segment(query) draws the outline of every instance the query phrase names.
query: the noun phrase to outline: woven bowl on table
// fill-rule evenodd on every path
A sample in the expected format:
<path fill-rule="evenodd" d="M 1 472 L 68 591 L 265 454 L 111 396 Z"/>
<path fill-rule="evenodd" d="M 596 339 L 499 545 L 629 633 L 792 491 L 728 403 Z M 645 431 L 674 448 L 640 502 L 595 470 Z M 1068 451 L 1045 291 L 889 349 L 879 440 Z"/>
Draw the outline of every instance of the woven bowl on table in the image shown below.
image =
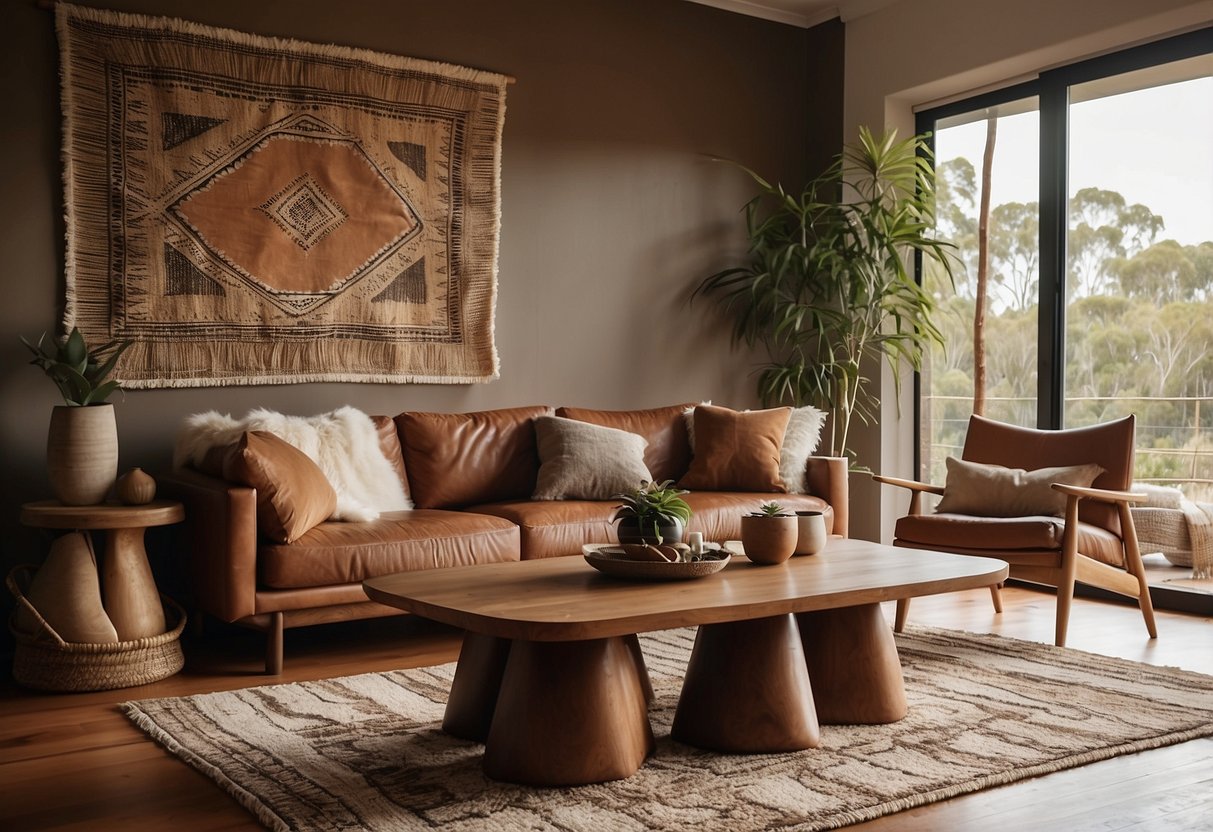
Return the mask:
<path fill-rule="evenodd" d="M 7 576 L 6 583 L 20 606 L 30 613 L 37 625 L 34 632 L 26 632 L 15 626 L 16 614 L 10 621 L 10 629 L 16 641 L 13 665 L 13 678 L 24 686 L 40 690 L 75 692 L 106 690 L 147 684 L 173 675 L 183 667 L 184 659 L 179 639 L 186 622 L 186 613 L 174 600 L 161 595 L 170 629 L 161 634 L 123 642 L 105 643 L 74 643 L 64 641 L 26 598 L 22 589 L 34 568 L 30 566 L 18 566 Z"/>

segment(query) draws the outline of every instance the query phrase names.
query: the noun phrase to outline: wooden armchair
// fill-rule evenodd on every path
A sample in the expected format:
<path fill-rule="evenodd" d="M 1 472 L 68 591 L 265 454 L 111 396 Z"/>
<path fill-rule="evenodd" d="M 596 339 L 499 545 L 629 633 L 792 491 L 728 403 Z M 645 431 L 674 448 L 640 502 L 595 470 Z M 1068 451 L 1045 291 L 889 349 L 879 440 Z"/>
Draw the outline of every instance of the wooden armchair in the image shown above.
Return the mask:
<path fill-rule="evenodd" d="M 1135 425 L 1134 416 L 1085 428 L 1050 431 L 1023 428 L 972 415 L 961 460 L 1032 471 L 1047 467 L 1098 464 L 1103 470 L 1089 487 L 1053 483 L 1051 487 L 1065 495 L 1064 516 L 1038 515 L 1015 517 L 946 513 L 922 514 L 922 493 L 943 495 L 943 487 L 891 477 L 874 476 L 879 482 L 908 489 L 911 493 L 908 514 L 896 522 L 895 546 L 1000 558 L 1010 563 L 1010 576 L 1057 587 L 1056 644 L 1064 647 L 1075 582 L 1082 582 L 1137 599 L 1150 637 L 1156 637 L 1155 621 L 1130 505 L 1145 498 L 1127 491 L 1132 480 Z M 899 633 L 905 625 L 909 599 L 898 600 L 895 628 Z M 996 612 L 1002 612 L 998 585 L 991 588 Z"/>

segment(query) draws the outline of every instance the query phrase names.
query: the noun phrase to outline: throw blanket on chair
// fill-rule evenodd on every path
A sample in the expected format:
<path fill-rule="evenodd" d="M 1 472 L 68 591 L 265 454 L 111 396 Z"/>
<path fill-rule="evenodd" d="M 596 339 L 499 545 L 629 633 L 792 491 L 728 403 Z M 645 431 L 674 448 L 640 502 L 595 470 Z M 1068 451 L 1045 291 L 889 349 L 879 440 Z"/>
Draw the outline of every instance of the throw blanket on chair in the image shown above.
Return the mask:
<path fill-rule="evenodd" d="M 291 416 L 264 409 L 253 409 L 241 420 L 212 410 L 188 417 L 177 439 L 174 452 L 174 467 L 200 464 L 210 449 L 236 443 L 245 431 L 256 430 L 272 433 L 302 451 L 321 468 L 337 495 L 336 508 L 330 520 L 364 521 L 376 519 L 380 512 L 412 508 L 397 474 L 381 450 L 375 425 L 368 415 L 347 405 L 332 412 L 309 417 Z"/>
<path fill-rule="evenodd" d="M 1213 578 L 1213 504 L 1205 503 L 1194 503 L 1184 498 L 1181 502 L 1181 508 L 1187 521 L 1192 553 L 1193 579 Z"/>

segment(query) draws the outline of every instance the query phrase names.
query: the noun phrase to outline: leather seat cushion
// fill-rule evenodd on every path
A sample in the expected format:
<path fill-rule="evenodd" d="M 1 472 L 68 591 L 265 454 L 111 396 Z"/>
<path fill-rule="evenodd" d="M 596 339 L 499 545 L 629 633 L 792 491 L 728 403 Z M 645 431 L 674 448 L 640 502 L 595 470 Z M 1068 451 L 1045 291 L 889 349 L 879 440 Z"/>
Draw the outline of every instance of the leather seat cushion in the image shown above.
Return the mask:
<path fill-rule="evenodd" d="M 583 544 L 610 542 L 617 540 L 611 519 L 618 501 L 557 500 L 553 501 L 511 501 L 473 506 L 470 510 L 503 518 L 520 528 L 520 551 L 522 560 L 569 555 L 580 555 Z"/>
<path fill-rule="evenodd" d="M 471 510 L 504 518 L 521 528 L 521 558 L 526 559 L 581 554 L 581 547 L 586 544 L 616 542 L 616 525 L 611 520 L 618 501 L 563 501 L 513 501 L 474 506 Z M 807 495 L 775 494 L 758 494 L 751 492 L 692 492 L 683 496 L 694 512 L 687 531 L 700 531 L 706 542 L 740 538 L 740 517 L 773 498 L 789 511 L 810 510 L 824 511 L 827 530 L 833 528 L 833 511 L 823 499 Z"/>
<path fill-rule="evenodd" d="M 365 579 L 403 571 L 517 560 L 519 556 L 519 532 L 517 526 L 503 519 L 474 513 L 433 510 L 384 512 L 378 520 L 360 523 L 326 522 L 315 527 L 291 544 L 267 544 L 260 547 L 258 553 L 259 580 L 263 586 L 280 589 L 310 587 L 359 582 Z"/>
<path fill-rule="evenodd" d="M 945 513 L 904 516 L 896 522 L 895 539 L 923 547 L 935 548 L 944 551 L 960 550 L 987 552 L 995 558 L 1000 551 L 1013 552 L 1017 550 L 1060 550 L 1064 531 L 1063 518 L 1048 516 L 997 518 Z M 1103 528 L 1080 522 L 1078 534 L 1078 550 L 1084 555 L 1111 565 L 1122 566 L 1124 562 L 1123 548 L 1119 538 Z"/>

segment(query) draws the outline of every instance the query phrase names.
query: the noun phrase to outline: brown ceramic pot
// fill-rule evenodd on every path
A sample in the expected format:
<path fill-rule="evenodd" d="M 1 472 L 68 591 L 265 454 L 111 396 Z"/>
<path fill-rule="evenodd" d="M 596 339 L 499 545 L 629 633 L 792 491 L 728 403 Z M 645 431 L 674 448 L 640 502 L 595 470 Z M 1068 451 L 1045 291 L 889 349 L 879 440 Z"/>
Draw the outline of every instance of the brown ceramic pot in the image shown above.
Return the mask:
<path fill-rule="evenodd" d="M 772 565 L 782 563 L 791 557 L 796 547 L 798 539 L 798 525 L 796 516 L 775 517 L 761 516 L 742 516 L 741 521 L 741 537 L 746 556 L 750 560 L 761 565 Z"/>

